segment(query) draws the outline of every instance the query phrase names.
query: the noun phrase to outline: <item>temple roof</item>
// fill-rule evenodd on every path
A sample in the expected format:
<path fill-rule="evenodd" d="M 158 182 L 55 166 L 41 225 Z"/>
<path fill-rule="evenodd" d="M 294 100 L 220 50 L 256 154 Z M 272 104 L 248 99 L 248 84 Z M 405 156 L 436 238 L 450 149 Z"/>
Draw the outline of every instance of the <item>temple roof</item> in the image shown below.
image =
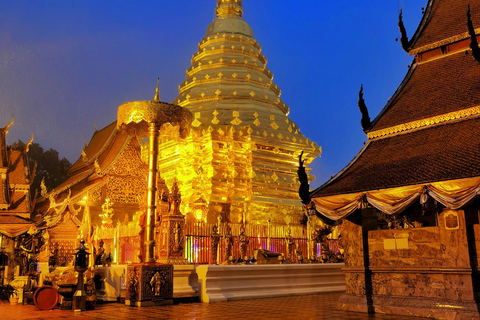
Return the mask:
<path fill-rule="evenodd" d="M 98 131 L 95 131 L 90 141 L 83 151 L 82 154 L 79 158 L 72 166 L 68 171 L 69 175 L 71 176 L 83 170 L 95 161 L 95 160 L 101 153 L 101 151 L 109 145 L 109 140 L 113 138 L 117 132 L 116 127 L 116 121 Z"/>
<path fill-rule="evenodd" d="M 463 41 L 445 50 L 436 49 L 435 53 L 416 60 L 402 83 L 367 131 L 368 141 L 354 159 L 339 173 L 323 185 L 311 193 L 312 198 L 346 194 L 460 179 L 480 176 L 480 143 L 478 139 L 480 132 L 480 85 L 478 81 L 480 77 L 480 65 L 471 54 L 465 54 L 465 51 L 471 52 L 468 41 Z M 467 39 L 466 12 L 469 1 L 445 1 L 431 0 L 422 22 L 415 36 L 414 49 L 465 32 Z M 480 22 L 480 4 L 476 3 L 471 6 L 473 20 Z"/>
<path fill-rule="evenodd" d="M 32 223 L 33 222 L 29 219 L 23 218 L 18 216 L 10 215 L 0 215 L 0 225 L 7 224 L 26 224 L 31 225 Z"/>
<path fill-rule="evenodd" d="M 437 0 L 429 0 L 424 16 L 420 25 L 412 39 L 412 43 L 410 49 L 416 52 L 426 51 L 435 47 L 468 38 L 467 26 L 466 24 L 467 20 L 466 13 L 469 4 L 471 9 L 472 20 L 476 28 L 480 28 L 480 2 L 471 0 L 457 0 L 453 1 Z"/>
<path fill-rule="evenodd" d="M 10 165 L 8 171 L 9 184 L 27 184 L 27 176 L 25 171 L 25 167 L 29 168 L 28 167 L 28 163 L 25 163 L 23 155 L 24 150 L 9 150 Z"/>
<path fill-rule="evenodd" d="M 433 182 L 480 176 L 480 141 L 478 137 L 480 133 L 480 117 L 461 121 L 446 125 L 438 125 L 406 134 L 401 134 L 376 140 L 369 141 L 350 164 L 341 172 L 324 185 L 312 193 L 311 197 L 316 197 L 390 188 L 408 185 L 414 185 Z"/>
<path fill-rule="evenodd" d="M 479 66 L 472 57 L 462 52 L 426 63 L 414 65 L 410 70 L 401 86 L 373 122 L 370 132 L 418 120 L 432 117 L 480 105 L 480 96 L 471 92 L 480 92 L 480 84 L 478 80 L 480 74 Z"/>

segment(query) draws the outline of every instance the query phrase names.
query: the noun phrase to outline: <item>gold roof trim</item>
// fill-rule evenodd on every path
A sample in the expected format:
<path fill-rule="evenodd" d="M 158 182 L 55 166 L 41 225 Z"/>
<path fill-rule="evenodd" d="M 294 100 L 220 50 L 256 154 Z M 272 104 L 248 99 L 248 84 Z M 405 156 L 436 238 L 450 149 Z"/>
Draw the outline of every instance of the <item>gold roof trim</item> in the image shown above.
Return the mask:
<path fill-rule="evenodd" d="M 184 86 L 180 88 L 179 92 L 182 93 L 185 91 L 198 85 L 213 83 L 226 83 L 230 82 L 241 83 L 239 82 L 248 83 L 252 83 L 267 89 L 271 89 L 278 95 L 280 95 L 280 91 L 277 86 L 273 83 L 267 82 L 259 82 L 261 81 L 245 78 L 239 78 L 221 77 L 217 77 L 219 78 L 214 78 L 202 80 L 198 80 L 190 82 L 189 84 Z"/>
<path fill-rule="evenodd" d="M 374 139 L 381 138 L 398 133 L 412 130 L 430 126 L 445 122 L 447 122 L 480 114 L 480 106 L 475 106 L 477 107 L 473 107 L 436 116 L 431 117 L 402 124 L 370 132 L 367 135 L 369 139 Z"/>
<path fill-rule="evenodd" d="M 461 34 L 432 43 L 423 46 L 409 51 L 409 54 L 412 55 L 423 52 L 431 50 L 439 47 L 445 45 L 466 39 L 470 37 L 468 31 Z M 475 34 L 479 34 L 480 32 L 480 28 L 476 28 L 475 30 Z"/>
<path fill-rule="evenodd" d="M 241 66 L 256 71 L 262 72 L 270 79 L 274 78 L 273 77 L 273 73 L 266 67 L 262 68 L 255 66 L 243 63 L 225 63 L 221 62 L 223 63 L 218 63 L 198 66 L 196 67 L 192 67 L 190 71 L 186 72 L 188 77 L 192 76 L 198 72 L 210 69 L 216 69 L 223 66 L 228 67 L 232 67 Z"/>
<path fill-rule="evenodd" d="M 228 100 L 232 99 L 241 100 L 253 100 L 265 103 L 276 107 L 285 114 L 289 114 L 289 107 L 284 103 L 273 102 L 265 99 L 249 96 L 240 96 L 228 95 L 220 96 L 217 95 L 213 96 L 206 96 L 202 98 L 193 98 L 187 99 L 178 103 L 179 106 L 184 107 L 188 106 L 191 102 L 195 102 L 200 101 L 200 102 L 215 101 Z"/>
<path fill-rule="evenodd" d="M 251 41 L 249 37 L 238 37 L 226 36 L 226 32 L 225 34 L 225 38 L 223 35 L 219 37 L 210 38 L 210 37 L 206 38 L 207 40 L 202 41 L 199 46 L 199 50 L 207 47 L 217 42 L 221 42 L 222 43 L 228 40 L 228 42 L 237 42 L 251 45 L 259 50 L 261 50 L 261 46 L 259 44 L 253 37 Z M 229 33 L 229 35 L 236 35 L 233 33 Z"/>
<path fill-rule="evenodd" d="M 267 60 L 263 53 L 259 52 L 237 49 L 225 48 L 221 48 L 219 49 L 207 50 L 194 54 L 191 62 L 192 64 L 204 58 L 209 55 L 213 55 L 223 53 L 236 53 L 250 56 L 251 57 L 258 58 L 261 63 L 266 64 Z"/>

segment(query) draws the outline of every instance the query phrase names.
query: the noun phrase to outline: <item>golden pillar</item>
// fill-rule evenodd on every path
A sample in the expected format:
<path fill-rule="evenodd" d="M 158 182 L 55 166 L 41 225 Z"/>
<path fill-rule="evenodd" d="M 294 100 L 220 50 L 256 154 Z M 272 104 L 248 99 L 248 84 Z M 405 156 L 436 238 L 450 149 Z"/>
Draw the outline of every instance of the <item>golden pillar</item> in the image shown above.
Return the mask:
<path fill-rule="evenodd" d="M 156 263 L 155 258 L 155 245 L 156 189 L 157 167 L 160 129 L 163 124 L 168 123 L 179 128 L 179 134 L 181 138 L 186 138 L 190 132 L 190 125 L 192 118 L 190 111 L 179 106 L 159 101 L 158 82 L 155 96 L 152 101 L 144 101 L 128 102 L 119 106 L 117 116 L 117 128 L 128 131 L 130 135 L 135 136 L 141 139 L 149 138 L 149 146 L 147 202 L 147 211 L 145 237 L 145 263 L 130 265 L 127 269 L 127 277 L 129 281 L 126 292 L 125 305 L 148 306 L 159 304 L 173 297 L 173 265 Z M 157 274 L 163 276 L 162 290 L 151 291 L 151 285 L 159 285 Z"/>
<path fill-rule="evenodd" d="M 142 101 L 128 102 L 119 106 L 117 116 L 117 129 L 126 130 L 132 135 L 142 139 L 149 137 L 149 166 L 148 179 L 147 202 L 147 208 L 145 248 L 145 262 L 150 263 L 155 262 L 155 257 L 154 250 L 155 246 L 156 188 L 157 167 L 159 143 L 158 142 L 160 129 L 163 124 L 168 123 L 179 127 L 179 134 L 182 139 L 188 136 L 192 119 L 192 114 L 187 109 L 169 103 L 161 102 L 158 93 L 158 82 L 155 96 L 152 101 Z"/>
<path fill-rule="evenodd" d="M 146 253 L 145 262 L 155 262 L 154 247 L 155 249 L 155 228 L 156 206 L 156 187 L 157 183 L 156 179 L 157 175 L 158 144 L 159 131 L 160 127 L 157 123 L 153 122 L 149 124 L 149 153 L 148 174 L 147 211 L 147 217 L 146 240 L 145 244 L 146 248 Z"/>

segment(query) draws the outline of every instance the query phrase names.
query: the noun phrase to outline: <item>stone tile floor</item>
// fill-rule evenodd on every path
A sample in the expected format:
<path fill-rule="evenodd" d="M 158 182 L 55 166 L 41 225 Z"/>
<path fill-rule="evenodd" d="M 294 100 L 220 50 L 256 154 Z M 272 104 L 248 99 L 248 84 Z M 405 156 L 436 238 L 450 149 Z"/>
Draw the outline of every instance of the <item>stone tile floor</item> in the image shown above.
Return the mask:
<path fill-rule="evenodd" d="M 110 319 L 114 320 L 131 319 L 137 320 L 148 319 L 193 319 L 197 320 L 258 319 L 308 319 L 357 320 L 368 319 L 391 320 L 405 320 L 424 319 L 414 317 L 372 314 L 368 314 L 339 311 L 335 309 L 336 303 L 342 293 L 323 294 L 274 298 L 233 301 L 209 304 L 203 303 L 190 303 L 153 307 L 138 308 L 134 307 L 127 307 L 119 303 L 108 303 L 98 305 L 96 310 L 77 313 L 56 309 L 49 311 L 41 311 L 34 305 L 23 305 L 12 306 L 7 303 L 0 302 L 0 320 L 21 319 L 64 319 L 73 320 Z"/>

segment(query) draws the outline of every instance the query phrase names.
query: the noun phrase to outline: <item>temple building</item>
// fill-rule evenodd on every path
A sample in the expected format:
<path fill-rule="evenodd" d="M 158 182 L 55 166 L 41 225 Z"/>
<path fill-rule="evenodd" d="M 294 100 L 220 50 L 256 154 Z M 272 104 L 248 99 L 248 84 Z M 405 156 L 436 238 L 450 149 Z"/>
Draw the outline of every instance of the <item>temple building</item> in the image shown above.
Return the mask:
<path fill-rule="evenodd" d="M 98 234 L 108 226 L 109 234 L 102 234 L 101 238 L 112 239 L 105 244 L 109 252 L 115 252 L 113 241 L 117 236 L 115 232 L 115 227 L 118 221 L 126 222 L 123 237 L 129 239 L 125 244 L 123 261 L 136 261 L 136 257 L 132 255 L 130 247 L 139 247 L 138 236 L 140 226 L 128 228 L 128 223 L 138 225 L 140 217 L 142 213 L 139 205 L 144 199 L 147 185 L 146 180 L 147 166 L 141 159 L 141 141 L 131 136 L 126 132 L 117 129 L 115 121 L 103 129 L 96 131 L 88 144 L 83 149 L 80 157 L 68 171 L 69 178 L 59 186 L 48 193 L 42 191 L 42 197 L 38 199 L 34 212 L 42 217 L 42 221 L 37 227 L 41 229 L 48 229 L 52 246 L 57 243 L 62 252 L 62 256 L 70 258 L 77 244 L 78 230 L 84 220 L 86 224 L 99 227 Z M 156 186 L 161 190 L 163 185 Z"/>
<path fill-rule="evenodd" d="M 429 0 L 420 25 L 409 41 L 400 16 L 399 26 L 402 33 L 402 47 L 415 58 L 405 78 L 379 115 L 371 123 L 361 91 L 359 104 L 362 114 L 362 126 L 369 139 L 353 160 L 339 173 L 323 185 L 301 198 L 306 200 L 310 197 L 319 217 L 341 225 L 345 249 L 347 290 L 337 305 L 344 310 L 412 315 L 446 319 L 478 318 L 479 279 L 478 266 L 480 231 L 479 217 L 480 159 L 480 84 L 480 57 L 478 45 L 480 30 L 480 2 L 468 0 Z"/>
<path fill-rule="evenodd" d="M 288 116 L 289 108 L 280 98 L 280 90 L 273 80 L 273 74 L 265 67 L 266 59 L 253 35 L 252 28 L 243 20 L 242 0 L 218 0 L 216 8 L 216 19 L 208 26 L 206 35 L 192 59 L 192 65 L 187 71 L 187 79 L 180 85 L 179 95 L 172 104 L 187 108 L 194 116 L 188 136 L 178 134 L 179 127 L 168 123 L 160 127 L 158 154 L 157 212 L 159 216 L 169 213 L 171 206 L 168 199 L 174 190 L 182 196 L 178 206 L 190 226 L 197 222 L 203 223 L 202 237 L 211 234 L 211 224 L 219 222 L 236 224 L 232 228 L 236 237 L 242 224 L 259 225 L 263 231 L 246 230 L 266 243 L 267 226 L 276 225 L 285 227 L 275 235 L 282 240 L 292 226 L 295 238 L 306 238 L 299 220 L 304 211 L 298 198 L 297 161 L 302 150 L 307 164 L 321 153 L 321 148 L 304 136 Z M 86 143 L 79 158 L 68 171 L 69 179 L 48 193 L 42 192 L 34 212 L 44 220 L 36 227 L 49 230 L 50 245 L 58 243 L 67 257 L 77 243 L 77 232 L 79 226 L 84 236 L 92 233 L 85 229 L 86 225 L 97 226 L 94 243 L 104 240 L 108 252 L 114 252 L 115 262 L 139 261 L 135 249 L 141 247 L 139 235 L 141 231 L 146 199 L 149 145 L 145 139 L 119 128 L 116 121 L 104 128 L 95 131 L 90 141 Z M 307 242 L 303 241 L 303 251 L 307 253 Z M 198 244 L 192 244 L 189 252 L 193 252 Z M 315 249 L 308 247 L 309 254 Z M 190 235 L 197 235 L 197 229 Z M 260 243 L 250 245 L 260 247 Z"/>
<path fill-rule="evenodd" d="M 13 115 L 12 120 L 6 127 L 0 129 L 0 253 L 7 256 L 6 265 L 1 266 L 3 270 L 0 270 L 0 283 L 2 283 L 2 278 L 7 277 L 6 267 L 12 270 L 15 265 L 13 258 L 16 250 L 16 239 L 23 238 L 27 240 L 24 243 L 24 254 L 16 256 L 17 260 L 15 264 L 24 266 L 24 261 L 27 257 L 27 252 L 35 253 L 35 244 L 31 236 L 37 232 L 34 221 L 32 219 L 32 214 L 35 204 L 35 195 L 32 195 L 30 189 L 35 173 L 36 166 L 30 169 L 28 158 L 28 149 L 33 140 L 33 134 L 31 139 L 26 145 L 13 148 L 6 145 L 6 136 L 14 122 Z"/>
<path fill-rule="evenodd" d="M 33 199 L 36 195 L 31 195 L 30 188 L 35 172 L 35 168 L 30 168 L 27 155 L 29 146 L 32 140 L 26 146 L 15 149 L 9 148 L 6 143 L 6 136 L 13 122 L 13 117 L 12 120 L 6 127 L 0 129 L 0 247 L 2 235 L 12 238 L 27 231 L 32 224 L 31 215 L 35 204 Z"/>

